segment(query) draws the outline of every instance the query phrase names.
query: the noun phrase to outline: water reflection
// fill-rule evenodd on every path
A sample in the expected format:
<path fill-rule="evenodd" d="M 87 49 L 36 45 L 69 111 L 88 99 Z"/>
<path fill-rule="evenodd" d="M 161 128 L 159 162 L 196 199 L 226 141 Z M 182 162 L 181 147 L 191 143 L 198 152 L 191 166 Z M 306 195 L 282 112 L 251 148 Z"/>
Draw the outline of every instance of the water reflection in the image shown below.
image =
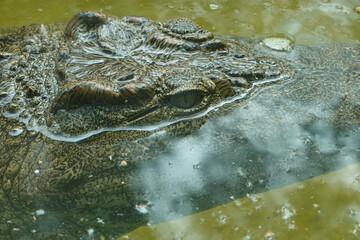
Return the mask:
<path fill-rule="evenodd" d="M 166 221 L 198 211 L 212 206 L 230 201 L 235 197 L 240 197 L 250 193 L 276 188 L 334 170 L 359 161 L 359 149 L 360 135 L 357 130 L 345 131 L 335 137 L 333 126 L 325 123 L 318 123 L 311 126 L 309 130 L 301 127 L 298 119 L 277 112 L 269 113 L 270 110 L 260 106 L 255 103 L 249 103 L 233 115 L 218 122 L 214 125 L 208 124 L 194 136 L 172 140 L 173 151 L 164 155 L 160 155 L 156 161 L 143 165 L 138 177 L 142 179 L 148 191 L 146 199 L 151 203 L 149 218 L 150 223 Z M 297 210 L 289 205 L 284 205 L 281 210 L 284 219 L 288 219 L 295 214 Z M 280 194 L 272 201 L 281 202 Z M 258 198 L 251 198 L 253 202 L 259 202 Z M 299 107 L 298 111 L 307 112 L 303 110 Z M 270 115 L 273 122 L 269 122 Z M 264 206 L 260 204 L 258 208 Z M 200 199 L 199 203 L 196 198 Z M 288 197 L 284 197 L 283 201 Z"/>
<path fill-rule="evenodd" d="M 187 217 L 161 224 L 143 227 L 118 239 L 223 239 L 226 235 L 226 239 L 296 239 L 302 238 L 317 239 L 358 239 L 360 235 L 360 229 L 359 208 L 357 200 L 360 196 L 358 190 L 360 186 L 360 166 L 358 162 L 342 170 L 301 182 L 276 190 L 254 195 L 249 195 L 225 205 Z"/>
<path fill-rule="evenodd" d="M 257 95 L 246 101 L 231 114 L 210 120 L 195 134 L 185 137 L 168 139 L 168 151 L 159 155 L 150 163 L 141 164 L 137 177 L 146 189 L 146 200 L 150 203 L 148 219 L 150 225 L 210 208 L 215 205 L 228 203 L 236 198 L 248 196 L 247 198 L 235 201 L 231 204 L 202 213 L 193 218 L 187 218 L 167 224 L 142 229 L 153 229 L 151 234 L 144 230 L 148 236 L 181 239 L 194 238 L 205 239 L 209 235 L 215 239 L 224 233 L 227 238 L 233 234 L 246 233 L 244 237 L 257 239 L 263 237 L 295 236 L 302 230 L 302 236 L 311 236 L 328 224 L 327 222 L 312 225 L 312 218 L 321 218 L 330 214 L 322 208 L 329 202 L 327 191 L 339 195 L 348 193 L 341 191 L 343 182 L 331 179 L 329 184 L 322 181 L 320 186 L 312 182 L 300 184 L 290 187 L 291 191 L 271 191 L 263 196 L 252 194 L 285 186 L 289 184 L 307 179 L 356 163 L 360 160 L 359 143 L 360 142 L 358 92 L 349 90 L 360 85 L 358 73 L 349 78 L 352 84 L 347 86 L 339 75 L 333 77 L 342 67 L 347 66 L 358 72 L 359 67 L 355 60 L 348 59 L 334 67 L 325 55 L 317 71 L 313 71 L 309 64 L 320 64 L 318 59 L 312 58 L 316 51 L 323 51 L 326 47 L 329 55 L 335 49 L 345 49 L 355 53 L 354 57 L 358 59 L 357 48 L 341 45 L 320 45 L 320 47 L 296 47 L 290 55 L 298 69 L 296 81 L 283 86 L 277 86 L 262 91 Z M 343 96 L 351 99 L 348 106 L 343 105 Z M 346 181 L 357 181 L 357 176 L 351 175 Z M 334 196 L 332 204 L 339 205 L 339 199 Z M 356 233 L 357 221 L 350 225 Z M 348 235 L 348 228 L 343 228 L 341 234 Z M 343 91 L 328 91 L 335 86 Z M 329 65 L 333 66 L 331 72 L 324 71 Z M 303 201 L 309 203 L 311 207 L 301 205 Z M 347 117 L 343 116 L 345 109 L 349 110 Z M 332 78 L 332 84 L 327 84 L 328 78 Z M 358 192 L 350 192 L 353 197 Z M 298 198 L 296 191 L 300 191 Z M 307 90 L 308 85 L 313 87 Z"/>

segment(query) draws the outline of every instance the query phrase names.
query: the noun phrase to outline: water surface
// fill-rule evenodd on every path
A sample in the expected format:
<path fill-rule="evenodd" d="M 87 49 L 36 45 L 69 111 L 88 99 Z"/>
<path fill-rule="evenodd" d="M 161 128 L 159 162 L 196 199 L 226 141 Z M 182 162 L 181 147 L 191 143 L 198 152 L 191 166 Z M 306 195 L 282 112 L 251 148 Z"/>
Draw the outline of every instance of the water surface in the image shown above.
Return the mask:
<path fill-rule="evenodd" d="M 247 0 L 231 0 L 175 1 L 162 0 L 148 1 L 117 1 L 105 0 L 101 1 L 81 0 L 74 1 L 64 0 L 60 5 L 58 1 L 3 0 L 0 9 L 0 28 L 5 28 L 11 26 L 20 26 L 35 23 L 43 23 L 66 22 L 75 14 L 83 10 L 94 10 L 119 16 L 132 15 L 145 16 L 155 21 L 165 21 L 179 17 L 187 17 L 194 20 L 206 29 L 216 34 L 253 37 L 259 37 L 278 35 L 290 36 L 298 43 L 311 43 L 327 41 L 355 43 L 360 41 L 360 35 L 358 28 L 360 21 L 359 13 L 354 10 L 360 5 L 357 0 L 312 0 L 298 1 L 282 0 L 278 1 L 268 0 L 257 0 L 253 1 Z"/>
<path fill-rule="evenodd" d="M 120 16 L 129 15 L 143 15 L 155 21 L 165 21 L 179 17 L 187 17 L 193 19 L 204 28 L 218 35 L 226 35 L 250 37 L 286 37 L 296 44 L 309 44 L 321 42 L 341 42 L 355 44 L 360 44 L 360 14 L 354 10 L 360 5 L 358 0 L 326 0 L 288 1 L 254 0 L 229 1 L 223 0 L 205 1 L 76 1 L 70 0 L 58 1 L 2 0 L 0 7 L 0 28 L 38 23 L 66 22 L 75 14 L 83 10 L 95 10 Z M 360 204 L 353 199 L 359 199 L 359 166 L 355 164 L 343 170 L 261 194 L 249 194 L 238 200 L 232 195 L 226 196 L 232 203 L 161 225 L 155 225 L 149 220 L 149 226 L 142 227 L 125 237 L 131 239 L 236 239 L 240 238 L 247 239 L 291 239 L 300 236 L 312 239 L 339 239 L 339 235 L 346 239 L 358 239 L 360 235 Z M 260 128 L 267 125 L 260 120 L 263 115 L 273 115 L 273 111 L 255 103 L 248 106 L 246 114 L 238 112 L 235 119 L 223 120 L 221 123 L 230 138 L 235 136 L 229 132 L 247 134 L 255 147 L 249 151 L 241 140 L 231 142 L 240 144 L 228 148 L 228 158 L 258 161 L 270 161 L 266 156 L 281 157 L 285 165 L 280 165 L 290 173 L 271 178 L 270 189 L 276 189 L 295 181 L 303 181 L 326 171 L 314 168 L 310 173 L 299 177 L 294 169 L 299 169 L 313 160 L 300 161 L 307 142 L 313 142 L 323 156 L 337 156 L 330 159 L 338 161 L 339 165 L 331 170 L 359 161 L 359 129 L 336 135 L 330 125 L 320 123 L 310 127 L 305 131 L 297 126 L 292 116 L 285 116 L 274 126 L 283 133 L 272 136 L 273 141 L 266 141 L 255 132 L 249 132 L 240 125 L 235 131 L 231 128 L 231 121 L 259 121 Z M 164 165 L 156 165 L 169 175 L 159 175 L 157 180 L 144 177 L 144 185 L 148 184 L 150 190 L 168 193 L 179 184 L 184 184 L 183 189 L 189 188 L 193 191 L 202 191 L 203 182 L 193 168 L 215 151 L 206 151 L 200 140 L 209 139 L 208 134 L 212 134 L 212 126 L 206 126 L 199 135 L 179 140 L 173 140 L 178 147 L 173 151 L 171 156 L 160 156 Z M 166 199 L 164 194 L 164 198 L 154 199 L 153 215 L 154 223 L 168 214 L 170 219 L 175 219 L 183 215 L 170 212 L 168 202 L 159 201 Z M 250 193 L 254 183 L 247 179 L 245 168 L 249 163 L 235 164 L 240 175 L 248 186 Z M 218 165 L 212 163 L 214 174 L 224 177 L 226 172 L 219 159 Z M 158 169 L 145 166 L 141 176 L 148 176 Z M 174 184 L 158 188 L 162 184 L 172 180 Z M 241 158 L 244 151 L 248 154 L 248 158 Z M 261 184 L 262 177 L 257 177 L 257 184 Z M 327 119 L 326 111 L 322 116 L 317 117 Z M 264 172 L 270 172 L 265 163 Z M 183 177 L 194 181 L 182 181 Z M 291 162 L 291 158 L 300 160 Z M 227 182 L 232 180 L 224 178 Z"/>

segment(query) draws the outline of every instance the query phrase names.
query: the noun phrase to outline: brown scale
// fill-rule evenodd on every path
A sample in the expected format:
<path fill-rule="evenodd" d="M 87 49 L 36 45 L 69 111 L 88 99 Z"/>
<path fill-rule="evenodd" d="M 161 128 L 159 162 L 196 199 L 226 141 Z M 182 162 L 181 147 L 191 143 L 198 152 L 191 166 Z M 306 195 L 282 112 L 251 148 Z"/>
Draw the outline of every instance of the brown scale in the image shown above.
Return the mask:
<path fill-rule="evenodd" d="M 91 65 L 75 63 L 71 62 L 67 64 L 66 69 L 68 75 L 68 81 L 72 78 L 83 78 L 84 74 L 88 79 L 95 79 L 103 81 L 121 82 L 138 78 L 143 75 L 146 75 L 149 67 L 144 66 L 140 66 L 134 61 L 130 58 L 124 58 L 120 59 L 104 59 L 104 61 L 96 64 Z M 87 59 L 97 59 L 96 56 L 89 55 Z"/>
<path fill-rule="evenodd" d="M 104 85 L 95 81 L 84 81 L 76 84 L 66 89 L 56 97 L 52 106 L 52 112 L 55 113 L 61 109 L 71 109 L 85 105 L 100 106 L 115 105 L 124 106 L 129 105 L 142 106 L 153 98 L 155 94 L 149 85 L 142 83 L 130 83 L 118 86 L 109 84 Z"/>
<path fill-rule="evenodd" d="M 188 19 L 184 18 L 180 18 L 175 20 L 171 20 L 166 23 L 159 25 L 160 31 L 151 36 L 147 41 L 146 45 L 152 46 L 159 49 L 170 49 L 168 50 L 177 49 L 184 49 L 187 51 L 193 51 L 201 49 L 201 44 L 214 38 L 213 34 L 203 29 L 192 21 Z M 221 41 L 211 41 L 211 43 L 205 44 L 203 48 L 207 51 L 210 51 L 225 48 L 225 43 Z"/>
<path fill-rule="evenodd" d="M 235 95 L 236 93 L 236 92 L 231 83 L 225 76 L 216 77 L 218 76 L 212 76 L 211 79 L 215 84 L 216 85 L 216 89 L 221 98 L 224 99 Z"/>
<path fill-rule="evenodd" d="M 192 42 L 203 42 L 213 38 L 214 37 L 212 33 L 207 31 L 203 29 L 198 25 L 189 19 L 185 18 L 179 18 L 177 19 L 168 21 L 167 23 L 161 25 L 161 28 L 162 32 L 166 34 L 175 38 L 186 40 Z"/>
<path fill-rule="evenodd" d="M 106 20 L 106 15 L 100 12 L 92 12 L 86 11 L 78 14 L 73 17 L 69 22 L 66 27 L 64 31 L 64 35 L 67 39 L 71 39 L 75 38 L 78 32 L 89 32 L 105 22 Z"/>

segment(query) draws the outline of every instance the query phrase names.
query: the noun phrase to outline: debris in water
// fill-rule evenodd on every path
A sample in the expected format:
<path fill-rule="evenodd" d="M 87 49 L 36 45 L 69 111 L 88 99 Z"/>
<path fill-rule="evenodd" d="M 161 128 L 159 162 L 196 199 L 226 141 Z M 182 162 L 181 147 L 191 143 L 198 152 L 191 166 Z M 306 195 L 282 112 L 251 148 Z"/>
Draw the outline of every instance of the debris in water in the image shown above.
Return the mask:
<path fill-rule="evenodd" d="M 266 233 L 265 236 L 267 238 L 272 239 L 272 238 L 274 235 L 275 234 L 271 231 L 270 231 Z"/>
<path fill-rule="evenodd" d="M 222 225 L 226 224 L 227 218 L 227 217 L 228 216 L 222 215 L 216 220 L 218 221 L 220 225 Z"/>
<path fill-rule="evenodd" d="M 219 5 L 215 4 L 210 4 L 209 6 L 211 10 L 215 10 L 219 9 Z"/>
<path fill-rule="evenodd" d="M 127 162 L 124 160 L 122 160 L 120 164 L 122 167 L 123 167 L 127 166 Z"/>
<path fill-rule="evenodd" d="M 286 222 L 288 220 L 296 214 L 296 210 L 294 208 L 293 209 L 289 203 L 285 203 L 282 207 L 281 210 L 282 216 L 282 220 L 283 218 Z"/>
<path fill-rule="evenodd" d="M 40 210 L 36 210 L 36 215 L 40 216 L 45 214 L 45 211 L 42 209 L 38 209 Z"/>
<path fill-rule="evenodd" d="M 289 51 L 291 50 L 290 43 L 291 43 L 290 40 L 286 39 L 287 38 L 272 37 L 271 38 L 267 38 L 262 41 L 263 44 L 267 47 L 273 50 L 280 51 Z"/>
<path fill-rule="evenodd" d="M 340 5 L 336 5 L 336 9 L 342 10 L 343 8 L 344 7 Z"/>
<path fill-rule="evenodd" d="M 92 236 L 94 234 L 94 230 L 95 229 L 91 228 L 87 230 L 89 236 Z"/>
<path fill-rule="evenodd" d="M 147 214 L 149 211 L 148 212 L 148 208 L 147 204 L 142 203 L 135 206 L 135 208 L 136 210 L 143 214 Z"/>
<path fill-rule="evenodd" d="M 288 227 L 288 229 L 293 230 L 295 229 L 295 224 L 289 224 Z"/>
<path fill-rule="evenodd" d="M 105 223 L 102 219 L 98 218 L 97 217 L 97 222 L 103 224 L 104 226 Z"/>

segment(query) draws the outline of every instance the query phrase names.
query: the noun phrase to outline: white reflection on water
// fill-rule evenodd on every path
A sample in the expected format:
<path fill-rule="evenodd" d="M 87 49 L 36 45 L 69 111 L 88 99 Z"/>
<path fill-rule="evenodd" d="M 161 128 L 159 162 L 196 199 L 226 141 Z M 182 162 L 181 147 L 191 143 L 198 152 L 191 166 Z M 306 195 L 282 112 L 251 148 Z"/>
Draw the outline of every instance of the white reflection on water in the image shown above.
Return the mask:
<path fill-rule="evenodd" d="M 177 148 L 169 155 L 160 155 L 157 163 L 148 165 L 140 171 L 140 177 L 141 175 L 148 192 L 158 194 L 151 194 L 147 200 L 147 201 L 151 203 L 150 213 L 150 221 L 154 220 L 155 222 L 158 217 L 162 219 L 165 215 L 167 219 L 171 219 L 183 216 L 183 214 L 177 212 L 178 205 L 189 214 L 192 207 L 189 201 L 182 201 L 184 200 L 183 196 L 201 191 L 203 185 L 203 181 L 197 171 L 201 167 L 200 163 L 206 158 L 206 149 L 201 148 L 201 142 L 200 140 L 190 136 L 176 142 Z"/>
<path fill-rule="evenodd" d="M 151 202 L 151 207 L 149 211 L 149 220 L 154 223 L 169 220 L 202 210 L 198 201 L 202 201 L 210 206 L 206 201 L 212 202 L 213 206 L 228 202 L 236 196 L 252 196 L 252 193 L 277 188 L 335 170 L 358 161 L 360 136 L 357 129 L 338 131 L 329 119 L 336 111 L 319 107 L 319 101 L 302 106 L 285 98 L 281 100 L 283 104 L 277 105 L 275 111 L 271 106 L 275 103 L 264 102 L 261 97 L 253 99 L 232 114 L 217 120 L 210 121 L 197 133 L 191 136 L 169 140 L 171 148 L 167 153 L 160 155 L 155 163 L 144 165 L 139 174 L 148 193 L 147 201 Z M 296 214 L 296 210 L 289 205 L 285 205 L 279 210 L 291 230 L 297 226 L 289 220 Z M 272 197 L 280 201 L 285 201 L 286 196 L 277 195 Z M 296 113 L 288 111 L 288 106 L 297 105 Z M 227 220 L 223 218 L 219 223 Z M 259 202 L 259 208 L 263 207 Z"/>
<path fill-rule="evenodd" d="M 292 204 L 286 203 L 282 206 L 281 210 L 282 218 L 282 219 L 286 221 L 286 222 L 290 221 L 290 220 L 296 213 L 296 209 L 295 209 L 290 205 Z"/>

